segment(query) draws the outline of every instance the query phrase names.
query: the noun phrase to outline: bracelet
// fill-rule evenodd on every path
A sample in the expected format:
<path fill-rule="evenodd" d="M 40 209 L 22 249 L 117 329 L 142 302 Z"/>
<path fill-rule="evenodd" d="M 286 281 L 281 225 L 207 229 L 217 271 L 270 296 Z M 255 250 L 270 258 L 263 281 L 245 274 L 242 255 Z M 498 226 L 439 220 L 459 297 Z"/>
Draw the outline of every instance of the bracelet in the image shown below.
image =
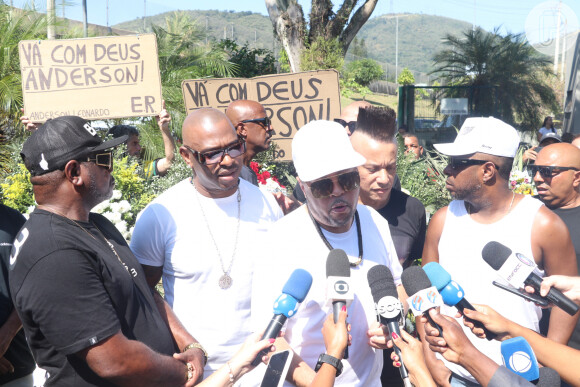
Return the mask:
<path fill-rule="evenodd" d="M 229 380 L 232 384 L 235 380 L 235 379 L 231 366 L 228 360 L 228 362 L 225 363 L 227 364 L 229 371 Z"/>
<path fill-rule="evenodd" d="M 194 374 L 193 372 L 194 370 L 193 366 L 190 362 L 186 363 L 187 370 L 186 373 L 186 381 L 190 381 L 193 378 Z"/>
<path fill-rule="evenodd" d="M 206 365 L 208 360 L 208 354 L 201 344 L 196 342 L 195 342 L 188 345 L 183 349 L 182 353 L 188 351 L 189 349 L 196 348 L 201 350 L 204 356 L 204 365 Z"/>

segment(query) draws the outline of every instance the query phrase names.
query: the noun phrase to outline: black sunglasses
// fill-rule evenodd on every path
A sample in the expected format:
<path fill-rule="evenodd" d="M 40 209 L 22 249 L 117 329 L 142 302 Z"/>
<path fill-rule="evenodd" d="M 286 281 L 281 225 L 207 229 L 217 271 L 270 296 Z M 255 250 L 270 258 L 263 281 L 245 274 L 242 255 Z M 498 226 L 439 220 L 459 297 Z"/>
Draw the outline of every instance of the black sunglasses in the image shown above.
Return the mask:
<path fill-rule="evenodd" d="M 309 183 L 305 183 L 310 189 L 314 198 L 323 198 L 331 196 L 334 189 L 334 179 L 330 178 L 326 178 Z M 354 171 L 341 174 L 335 177 L 339 184 L 342 189 L 346 192 L 356 189 L 360 186 L 360 177 L 358 171 Z"/>
<path fill-rule="evenodd" d="M 574 167 L 549 166 L 536 165 L 531 164 L 527 168 L 533 178 L 539 171 L 541 177 L 545 178 L 549 178 L 554 176 L 560 173 L 565 171 L 570 170 L 578 171 L 578 169 Z"/>
<path fill-rule="evenodd" d="M 244 140 L 239 140 L 235 143 L 220 149 L 204 152 L 198 152 L 186 145 L 183 146 L 190 151 L 197 157 L 200 164 L 206 165 L 210 165 L 220 163 L 227 153 L 231 158 L 238 157 L 245 153 L 246 149 L 246 144 Z"/>
<path fill-rule="evenodd" d="M 451 157 L 450 157 L 448 161 L 448 167 L 449 165 L 452 169 L 457 170 L 468 166 L 475 165 L 481 165 L 485 164 L 489 162 L 493 164 L 496 169 L 500 169 L 495 164 L 490 161 L 486 160 L 470 159 L 462 159 Z"/>
<path fill-rule="evenodd" d="M 239 121 L 242 123 L 258 123 L 267 128 L 271 126 L 271 119 L 268 117 L 262 117 L 264 118 L 251 119 Z"/>
<path fill-rule="evenodd" d="M 104 167 L 108 169 L 112 169 L 113 167 L 113 154 L 112 150 L 107 152 L 93 154 L 88 156 L 86 161 L 90 162 L 94 162 L 97 166 Z"/>
<path fill-rule="evenodd" d="M 345 120 L 338 118 L 333 120 L 336 122 L 340 124 L 344 127 L 348 127 L 349 130 L 351 134 L 356 130 L 357 126 L 357 121 L 353 121 L 347 122 Z"/>

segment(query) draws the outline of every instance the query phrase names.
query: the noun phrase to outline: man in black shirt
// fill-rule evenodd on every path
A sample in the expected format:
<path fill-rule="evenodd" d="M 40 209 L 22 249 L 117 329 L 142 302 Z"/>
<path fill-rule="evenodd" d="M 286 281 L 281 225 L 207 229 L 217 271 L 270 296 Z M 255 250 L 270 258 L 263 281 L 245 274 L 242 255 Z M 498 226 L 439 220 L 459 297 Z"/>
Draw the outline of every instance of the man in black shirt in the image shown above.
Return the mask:
<path fill-rule="evenodd" d="M 32 373 L 36 366 L 25 337 L 20 320 L 14 307 L 10 296 L 8 274 L 10 252 L 15 238 L 26 219 L 17 211 L 0 203 L 0 385 L 4 386 L 13 383 L 19 386 L 27 386 L 32 387 L 33 383 Z"/>
<path fill-rule="evenodd" d="M 111 175 L 113 158 L 110 149 L 124 142 L 125 136 L 103 143 L 89 123 L 80 117 L 68 116 L 49 120 L 30 136 L 24 145 L 21 155 L 31 175 L 31 182 L 38 205 L 15 239 L 10 258 L 10 288 L 13 300 L 38 365 L 49 372 L 45 386 L 68 386 L 181 385 L 192 386 L 203 373 L 205 350 L 183 328 L 169 307 L 159 295 L 149 289 L 144 273 L 122 236 L 105 217 L 89 212 L 97 204 L 111 197 L 115 181 Z"/>

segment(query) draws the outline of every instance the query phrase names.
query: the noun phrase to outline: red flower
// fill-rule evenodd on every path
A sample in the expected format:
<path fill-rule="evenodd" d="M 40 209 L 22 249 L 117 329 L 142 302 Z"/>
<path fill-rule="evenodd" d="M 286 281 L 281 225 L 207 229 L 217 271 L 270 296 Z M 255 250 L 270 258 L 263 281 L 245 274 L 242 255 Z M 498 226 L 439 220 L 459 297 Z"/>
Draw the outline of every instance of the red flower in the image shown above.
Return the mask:
<path fill-rule="evenodd" d="M 257 174 L 259 174 L 259 166 L 257 162 L 250 162 L 250 168 Z"/>
<path fill-rule="evenodd" d="M 266 170 L 262 172 L 262 175 L 264 179 L 267 179 L 271 177 L 271 175 L 269 171 Z"/>

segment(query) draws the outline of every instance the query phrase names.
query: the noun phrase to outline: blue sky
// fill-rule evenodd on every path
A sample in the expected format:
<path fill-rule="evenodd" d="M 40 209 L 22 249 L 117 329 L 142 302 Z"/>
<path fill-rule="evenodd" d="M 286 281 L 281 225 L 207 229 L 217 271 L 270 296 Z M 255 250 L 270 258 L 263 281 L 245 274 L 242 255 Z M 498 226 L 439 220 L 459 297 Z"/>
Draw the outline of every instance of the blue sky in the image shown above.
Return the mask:
<path fill-rule="evenodd" d="M 450 17 L 476 24 L 487 30 L 491 30 L 497 26 L 502 26 L 502 31 L 519 32 L 524 32 L 526 19 L 534 7 L 547 1 L 529 0 L 418 0 L 379 0 L 373 15 L 379 15 L 391 12 L 423 13 Z M 209 9 L 243 11 L 250 11 L 267 14 L 264 0 L 214 0 L 210 1 L 190 0 L 109 0 L 109 24 L 111 25 L 143 16 L 145 3 L 147 16 L 180 9 Z M 87 0 L 88 18 L 90 23 L 106 25 L 106 0 Z M 64 0 L 68 5 L 65 10 L 66 17 L 82 21 L 81 0 Z M 563 2 L 576 16 L 580 18 L 580 0 L 564 0 Z M 32 0 L 11 0 L 16 7 L 30 4 Z M 43 0 L 35 0 L 36 6 L 41 9 L 45 9 L 47 3 Z M 299 0 L 299 1 L 308 13 L 310 1 Z M 62 0 L 56 0 L 57 8 L 61 9 Z M 10 0 L 3 0 L 9 4 Z"/>

